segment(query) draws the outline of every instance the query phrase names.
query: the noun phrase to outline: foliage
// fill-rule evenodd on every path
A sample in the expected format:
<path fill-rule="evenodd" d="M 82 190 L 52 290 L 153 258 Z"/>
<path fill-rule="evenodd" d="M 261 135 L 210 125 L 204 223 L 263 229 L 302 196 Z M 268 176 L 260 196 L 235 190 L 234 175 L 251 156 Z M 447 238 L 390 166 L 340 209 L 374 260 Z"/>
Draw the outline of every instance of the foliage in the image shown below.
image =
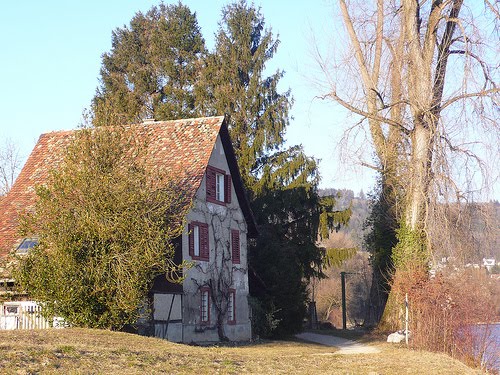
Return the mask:
<path fill-rule="evenodd" d="M 475 367 L 493 364 L 488 362 L 488 356 L 483 356 L 486 351 L 494 349 L 495 343 L 489 340 L 490 329 L 489 325 L 477 326 L 478 323 L 496 322 L 500 293 L 492 280 L 484 270 L 459 270 L 440 272 L 433 278 L 428 278 L 427 269 L 406 269 L 395 276 L 392 289 L 399 305 L 400 312 L 406 293 L 408 293 L 410 317 L 411 346 L 419 350 L 442 351 Z M 392 328 L 400 329 L 403 323 L 400 313 L 398 325 Z"/>
<path fill-rule="evenodd" d="M 201 58 L 205 52 L 204 40 L 197 22 L 196 15 L 186 6 L 181 4 L 167 5 L 161 3 L 158 7 L 154 6 L 145 14 L 138 12 L 132 19 L 129 27 L 117 28 L 112 35 L 112 50 L 102 55 L 101 85 L 98 89 L 92 103 L 95 125 L 138 123 L 147 118 L 162 120 L 193 117 L 196 113 L 193 88 L 199 72 Z"/>
<path fill-rule="evenodd" d="M 20 266 L 15 275 L 21 286 L 34 300 L 41 302 L 48 316 L 60 316 L 73 326 L 120 329 L 123 325 L 136 323 L 141 306 L 145 301 L 153 279 L 156 275 L 178 271 L 178 267 L 173 262 L 174 249 L 171 240 L 181 234 L 183 223 L 178 220 L 186 206 L 181 189 L 159 170 L 153 171 L 147 166 L 147 141 L 137 139 L 130 128 L 79 129 L 69 145 L 62 164 L 51 173 L 47 184 L 37 188 L 38 201 L 34 213 L 27 214 L 23 220 L 24 235 L 37 234 L 40 243 L 28 255 L 19 258 Z"/>
<path fill-rule="evenodd" d="M 353 257 L 357 253 L 358 249 L 356 248 L 326 248 L 323 263 L 323 267 L 340 267 L 343 262 Z"/>
<path fill-rule="evenodd" d="M 277 327 L 280 321 L 276 317 L 276 309 L 270 300 L 264 301 L 263 299 L 259 299 L 251 296 L 249 298 L 249 305 L 251 309 L 252 313 L 251 317 L 253 330 L 252 333 L 255 337 L 270 337 L 273 333 Z M 266 303 L 268 304 L 266 307 Z"/>
<path fill-rule="evenodd" d="M 365 227 L 368 231 L 365 237 L 365 243 L 372 256 L 372 262 L 374 269 L 383 274 L 388 274 L 392 267 L 392 248 L 397 244 L 396 231 L 398 227 L 396 216 L 392 213 L 391 199 L 383 189 L 385 186 L 380 178 L 374 191 L 369 195 L 370 201 L 370 214 L 365 223 Z"/>
<path fill-rule="evenodd" d="M 394 194 L 389 185 L 385 183 L 383 177 L 379 176 L 374 192 L 369 195 L 370 203 L 370 213 L 364 225 L 366 230 L 365 241 L 366 246 L 371 255 L 370 259 L 373 269 L 370 296 L 370 310 L 365 318 L 365 324 L 370 325 L 377 323 L 380 319 L 384 310 L 390 288 L 389 282 L 394 269 L 393 262 L 393 249 L 397 242 L 396 232 L 398 227 L 398 222 L 393 205 L 394 199 Z"/>
<path fill-rule="evenodd" d="M 352 200 L 347 209 L 341 210 L 335 210 L 337 203 L 336 197 L 329 195 L 331 196 L 324 196 L 319 199 L 320 212 L 319 221 L 319 233 L 320 239 L 324 239 L 328 238 L 329 234 L 332 229 L 339 230 L 341 226 L 346 226 L 349 222 L 352 215 Z"/>
<path fill-rule="evenodd" d="M 265 28 L 265 21 L 259 9 L 241 0 L 225 7 L 222 12 L 222 20 L 217 34 L 215 51 L 207 56 L 200 80 L 198 81 L 196 95 L 200 110 L 207 115 L 227 115 L 230 133 L 243 179 L 247 188 L 252 192 L 258 185 L 259 175 L 265 172 L 261 169 L 270 162 L 281 167 L 287 162 L 275 159 L 288 158 L 291 153 L 303 159 L 294 159 L 295 164 L 305 164 L 304 157 L 301 149 L 292 148 L 289 152 L 270 155 L 270 152 L 281 149 L 285 140 L 284 133 L 289 121 L 289 112 L 292 102 L 290 90 L 283 93 L 278 92 L 277 85 L 285 72 L 278 70 L 270 76 L 264 77 L 266 65 L 278 49 L 279 41 L 274 39 L 270 30 Z M 271 155 L 273 161 L 269 160 Z"/>
<path fill-rule="evenodd" d="M 113 35 L 113 50 L 103 56 L 102 83 L 93 102 L 94 124 L 132 122 L 151 115 L 158 120 L 189 115 L 225 115 L 244 185 L 250 196 L 251 205 L 261 234 L 249 249 L 250 267 L 262 282 L 258 285 L 250 283 L 251 294 L 260 298 L 268 316 L 274 316 L 281 321 L 277 330 L 282 333 L 300 329 L 305 311 L 307 281 L 311 276 L 321 274 L 322 253 L 316 245 L 320 223 L 324 236 L 328 228 L 347 222 L 349 214 L 334 211 L 335 200 L 327 198 L 320 200 L 317 191 L 319 178 L 316 160 L 306 155 L 300 145 L 284 148 L 284 133 L 290 121 L 289 110 L 293 101 L 289 90 L 282 93 L 278 92 L 278 84 L 284 73 L 279 70 L 268 76 L 264 75 L 268 61 L 275 55 L 279 42 L 265 26 L 264 18 L 258 9 L 244 1 L 238 1 L 223 8 L 214 52 L 207 53 L 195 17 L 184 5 L 154 7 L 145 15 L 138 13 L 133 19 L 129 28 L 117 29 Z M 180 60 L 172 51 L 185 53 Z M 286 269 L 286 277 L 280 277 Z"/>
<path fill-rule="evenodd" d="M 317 203 L 315 195 L 309 193 L 303 188 L 297 189 L 273 190 L 252 203 L 260 232 L 256 242 L 249 250 L 249 265 L 258 276 L 259 280 L 250 283 L 252 295 L 263 301 L 263 306 L 271 308 L 266 314 L 274 313 L 273 317 L 280 322 L 272 333 L 277 336 L 300 331 L 306 311 L 307 291 L 307 280 L 318 273 L 318 269 L 322 259 L 322 255 L 311 236 L 315 230 L 314 221 L 318 216 L 315 212 Z"/>
<path fill-rule="evenodd" d="M 319 179 L 316 160 L 307 156 L 300 145 L 284 148 L 284 134 L 289 121 L 289 110 L 292 104 L 290 90 L 280 94 L 277 88 L 283 72 L 278 70 L 270 76 L 264 77 L 266 65 L 276 52 L 279 42 L 265 26 L 265 22 L 260 10 L 242 0 L 224 7 L 220 27 L 216 37 L 215 52 L 208 55 L 198 84 L 197 99 L 200 107 L 205 115 L 224 114 L 228 120 L 230 133 L 245 187 L 250 194 L 251 205 L 261 234 L 249 249 L 249 264 L 256 277 L 250 279 L 250 293 L 259 299 L 263 308 L 268 309 L 262 316 L 272 316 L 280 322 L 274 331 L 270 325 L 264 330 L 260 327 L 253 328 L 279 335 L 299 331 L 306 311 L 305 304 L 307 299 L 306 284 L 311 277 L 319 274 L 322 255 L 316 244 L 320 223 L 320 214 L 324 213 L 322 225 L 325 229 L 345 222 L 348 215 L 334 212 L 334 200 L 320 199 L 317 190 Z"/>
<path fill-rule="evenodd" d="M 398 270 L 407 270 L 416 267 L 427 264 L 429 260 L 429 256 L 425 242 L 425 237 L 422 231 L 409 229 L 407 225 L 403 223 L 396 231 L 397 243 L 393 250 L 392 257 L 394 267 Z"/>

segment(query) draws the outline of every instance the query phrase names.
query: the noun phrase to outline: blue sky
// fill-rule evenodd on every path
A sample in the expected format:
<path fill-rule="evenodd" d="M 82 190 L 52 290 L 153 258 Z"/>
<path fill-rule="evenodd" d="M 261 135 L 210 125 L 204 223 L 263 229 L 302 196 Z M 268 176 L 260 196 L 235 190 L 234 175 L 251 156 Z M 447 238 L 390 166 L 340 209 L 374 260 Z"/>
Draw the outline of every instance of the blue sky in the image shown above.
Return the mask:
<path fill-rule="evenodd" d="M 28 157 L 40 134 L 51 131 L 76 128 L 81 121 L 82 110 L 88 107 L 97 87 L 102 53 L 111 50 L 111 31 L 128 23 L 137 11 L 146 11 L 160 2 L 144 0 L 69 1 L 57 0 L 27 0 L 20 2 L 12 1 L 2 5 L 0 17 L 0 44 L 2 48 L 2 57 L 0 61 L 0 144 L 7 138 L 18 146 L 23 157 Z M 340 140 L 345 119 L 339 107 L 313 98 L 322 93 L 312 85 L 316 65 L 312 56 L 313 36 L 319 45 L 332 42 L 336 26 L 333 21 L 333 11 L 329 1 L 319 0 L 314 2 L 277 0 L 261 0 L 254 3 L 261 6 L 267 25 L 282 40 L 276 56 L 272 61 L 268 69 L 284 69 L 286 73 L 281 85 L 282 91 L 291 87 L 295 102 L 292 112 L 293 120 L 287 135 L 289 144 L 303 143 L 307 154 L 321 159 L 320 170 L 323 177 L 322 187 L 351 188 L 356 194 L 362 189 L 366 192 L 374 185 L 373 174 L 368 170 L 355 167 L 339 161 L 337 144 Z M 212 49 L 222 7 L 229 1 L 192 1 L 182 2 L 195 11 L 208 47 Z"/>

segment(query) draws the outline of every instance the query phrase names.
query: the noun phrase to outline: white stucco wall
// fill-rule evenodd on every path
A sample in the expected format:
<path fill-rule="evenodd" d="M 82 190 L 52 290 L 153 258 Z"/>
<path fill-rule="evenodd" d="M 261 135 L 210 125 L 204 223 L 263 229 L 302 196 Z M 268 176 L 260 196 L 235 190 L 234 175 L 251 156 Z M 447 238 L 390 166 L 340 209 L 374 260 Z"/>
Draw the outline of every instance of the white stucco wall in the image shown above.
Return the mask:
<path fill-rule="evenodd" d="M 251 339 L 251 326 L 249 316 L 248 296 L 249 292 L 248 281 L 247 250 L 247 226 L 232 183 L 231 190 L 232 198 L 230 204 L 222 205 L 206 202 L 206 182 L 204 178 L 196 195 L 193 208 L 187 217 L 187 222 L 196 221 L 207 223 L 209 227 L 209 262 L 203 261 L 194 261 L 194 266 L 188 270 L 183 286 L 184 293 L 183 304 L 183 310 L 184 342 L 217 341 L 218 337 L 216 326 L 216 308 L 211 300 L 210 324 L 201 324 L 200 307 L 201 299 L 200 288 L 211 279 L 223 278 L 227 281 L 231 281 L 231 286 L 235 291 L 235 298 L 236 324 L 224 324 L 224 331 L 228 339 L 238 341 Z M 209 165 L 222 170 L 229 174 L 229 169 L 219 136 L 210 158 Z M 231 229 L 239 229 L 240 237 L 240 264 L 232 264 L 230 238 Z M 183 259 L 190 260 L 188 241 L 188 231 L 187 224 L 182 237 Z"/>

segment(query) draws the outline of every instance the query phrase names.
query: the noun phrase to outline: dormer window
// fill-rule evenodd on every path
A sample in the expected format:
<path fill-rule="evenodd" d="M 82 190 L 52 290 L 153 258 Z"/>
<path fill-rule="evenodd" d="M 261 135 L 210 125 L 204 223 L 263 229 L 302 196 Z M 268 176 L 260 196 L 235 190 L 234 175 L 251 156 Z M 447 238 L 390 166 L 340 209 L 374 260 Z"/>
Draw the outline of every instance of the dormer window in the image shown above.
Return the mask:
<path fill-rule="evenodd" d="M 231 176 L 223 170 L 210 166 L 208 166 L 206 172 L 206 198 L 207 202 L 215 203 L 223 205 L 227 203 L 231 203 Z"/>
<path fill-rule="evenodd" d="M 31 248 L 35 247 L 38 243 L 38 239 L 34 238 L 25 238 L 16 249 L 16 254 L 20 255 L 27 254 Z"/>

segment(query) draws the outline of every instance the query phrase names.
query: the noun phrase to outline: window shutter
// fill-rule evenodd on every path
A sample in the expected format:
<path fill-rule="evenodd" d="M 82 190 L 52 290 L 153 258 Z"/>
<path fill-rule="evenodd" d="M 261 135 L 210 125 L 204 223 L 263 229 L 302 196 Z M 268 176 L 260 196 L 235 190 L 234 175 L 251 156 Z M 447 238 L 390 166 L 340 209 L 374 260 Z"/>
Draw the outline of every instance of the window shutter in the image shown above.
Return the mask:
<path fill-rule="evenodd" d="M 233 263 L 235 263 L 239 264 L 240 262 L 240 244 L 239 231 L 237 230 L 232 230 L 231 232 L 232 258 Z"/>
<path fill-rule="evenodd" d="M 208 225 L 206 224 L 200 224 L 200 257 L 208 260 L 209 258 L 209 244 L 208 229 Z"/>
<path fill-rule="evenodd" d="M 224 177 L 225 195 L 225 203 L 231 203 L 231 176 L 228 174 L 227 173 Z"/>
<path fill-rule="evenodd" d="M 216 171 L 209 167 L 207 167 L 206 172 L 206 191 L 207 197 L 206 195 L 207 200 L 212 200 L 212 201 L 216 200 Z"/>
<path fill-rule="evenodd" d="M 189 251 L 189 255 L 192 257 L 194 254 L 194 227 L 192 223 L 188 224 L 188 229 L 189 235 L 188 239 L 189 245 L 188 244 Z"/>

